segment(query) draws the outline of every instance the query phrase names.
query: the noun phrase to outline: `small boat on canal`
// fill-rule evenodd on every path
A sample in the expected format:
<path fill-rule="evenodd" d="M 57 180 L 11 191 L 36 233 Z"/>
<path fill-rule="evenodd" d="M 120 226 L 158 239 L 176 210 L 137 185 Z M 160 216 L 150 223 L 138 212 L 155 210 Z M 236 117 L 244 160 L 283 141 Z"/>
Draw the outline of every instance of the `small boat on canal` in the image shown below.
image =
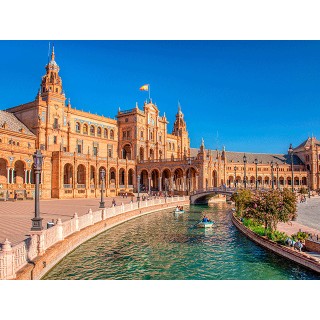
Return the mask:
<path fill-rule="evenodd" d="M 214 222 L 210 221 L 206 221 L 206 222 L 201 221 L 196 225 L 198 229 L 199 228 L 211 228 L 213 226 Z"/>
<path fill-rule="evenodd" d="M 184 212 L 183 207 L 176 207 L 174 211 L 172 212 L 175 213 L 184 213 L 185 211 Z"/>

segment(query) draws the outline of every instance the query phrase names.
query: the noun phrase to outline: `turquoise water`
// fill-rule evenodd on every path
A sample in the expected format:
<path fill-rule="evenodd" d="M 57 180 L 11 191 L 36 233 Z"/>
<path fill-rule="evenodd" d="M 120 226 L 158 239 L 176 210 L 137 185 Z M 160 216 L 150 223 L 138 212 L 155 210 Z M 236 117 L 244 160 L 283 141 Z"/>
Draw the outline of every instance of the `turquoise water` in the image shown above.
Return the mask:
<path fill-rule="evenodd" d="M 258 246 L 244 236 L 233 226 L 228 211 L 229 207 L 225 204 L 217 204 L 211 207 L 205 206 L 192 206 L 183 214 L 174 215 L 171 211 L 163 211 L 140 217 L 122 224 L 105 232 L 83 244 L 67 256 L 46 275 L 43 279 L 166 279 L 170 280 L 179 279 L 291 279 L 320 279 L 318 275 L 284 259 Z M 215 221 L 214 227 L 210 230 L 194 228 L 195 223 L 205 214 L 211 219 Z"/>

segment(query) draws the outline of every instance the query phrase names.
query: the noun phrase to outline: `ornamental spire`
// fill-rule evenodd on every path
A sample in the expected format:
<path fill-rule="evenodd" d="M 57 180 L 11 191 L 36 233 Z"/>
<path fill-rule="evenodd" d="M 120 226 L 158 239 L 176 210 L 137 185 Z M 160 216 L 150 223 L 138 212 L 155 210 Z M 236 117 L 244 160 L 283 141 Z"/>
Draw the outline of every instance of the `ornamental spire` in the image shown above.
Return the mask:
<path fill-rule="evenodd" d="M 53 43 L 51 55 L 51 61 L 54 61 L 55 59 L 54 47 L 54 43 Z"/>

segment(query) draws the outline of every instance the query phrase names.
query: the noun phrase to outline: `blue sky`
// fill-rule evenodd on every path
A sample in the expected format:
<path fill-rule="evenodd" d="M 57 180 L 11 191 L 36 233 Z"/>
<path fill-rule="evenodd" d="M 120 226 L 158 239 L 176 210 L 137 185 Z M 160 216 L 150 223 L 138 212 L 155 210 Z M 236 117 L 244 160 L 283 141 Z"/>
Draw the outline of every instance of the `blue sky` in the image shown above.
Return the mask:
<path fill-rule="evenodd" d="M 207 148 L 221 148 L 225 146 L 226 150 L 252 152 L 270 152 L 279 153 L 286 152 L 290 143 L 296 146 L 312 134 L 320 139 L 320 41 L 314 41 L 90 41 L 54 41 L 55 51 L 66 95 L 71 101 L 73 107 L 114 118 L 119 107 L 123 110 L 133 108 L 137 101 L 141 108 L 148 95 L 138 89 L 145 83 L 151 83 L 151 97 L 160 110 L 161 115 L 165 112 L 170 122 L 168 128 L 171 131 L 179 99 L 187 123 L 192 147 L 198 147 L 203 136 Z M 33 100 L 37 92 L 47 59 L 49 41 L 0 41 L 0 83 L 1 89 L 0 108 L 3 109 Z"/>

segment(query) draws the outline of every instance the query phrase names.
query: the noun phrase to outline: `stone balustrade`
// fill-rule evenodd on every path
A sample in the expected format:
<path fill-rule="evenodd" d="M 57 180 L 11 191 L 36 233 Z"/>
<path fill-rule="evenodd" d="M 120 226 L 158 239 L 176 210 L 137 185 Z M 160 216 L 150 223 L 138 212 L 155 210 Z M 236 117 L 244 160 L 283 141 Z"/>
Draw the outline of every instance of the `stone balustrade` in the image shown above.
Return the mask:
<path fill-rule="evenodd" d="M 44 254 L 46 250 L 67 237 L 87 227 L 95 224 L 108 218 L 112 217 L 141 208 L 151 207 L 161 204 L 184 201 L 188 199 L 185 196 L 177 197 L 153 199 L 146 201 L 118 205 L 92 212 L 90 208 L 87 214 L 79 217 L 77 213 L 69 220 L 63 222 L 59 218 L 53 227 L 40 232 L 36 232 L 20 243 L 12 247 L 10 242 L 7 238 L 2 245 L 0 253 L 0 280 L 7 279 L 13 279 L 16 277 L 16 273 L 38 256 L 40 256 Z"/>

